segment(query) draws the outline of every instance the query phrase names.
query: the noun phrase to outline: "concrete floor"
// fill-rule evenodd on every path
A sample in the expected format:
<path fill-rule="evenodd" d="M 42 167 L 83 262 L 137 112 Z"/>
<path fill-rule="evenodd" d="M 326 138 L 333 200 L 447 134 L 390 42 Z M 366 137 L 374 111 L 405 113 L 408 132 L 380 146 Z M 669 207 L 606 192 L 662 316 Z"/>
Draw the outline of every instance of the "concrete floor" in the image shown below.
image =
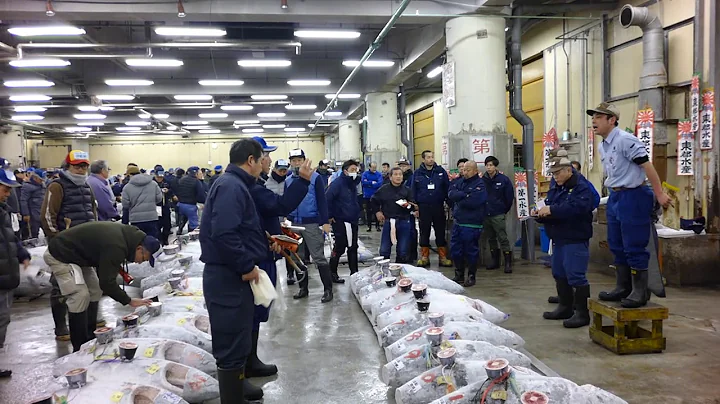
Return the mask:
<path fill-rule="evenodd" d="M 541 266 L 518 263 L 512 276 L 498 271 L 479 271 L 477 286 L 467 289 L 468 296 L 484 299 L 512 316 L 503 326 L 515 331 L 525 339 L 527 350 L 560 375 L 581 384 L 590 383 L 611 391 L 631 403 L 720 403 L 720 289 L 668 289 L 669 298 L 658 301 L 670 308 L 670 319 L 664 322 L 668 348 L 663 354 L 618 356 L 589 341 L 587 328 L 566 331 L 559 322 L 542 320 L 541 313 L 553 307 L 545 301 L 554 288 L 549 270 Z M 311 297 L 298 302 L 291 299 L 297 288 L 283 285 L 283 297 L 275 305 L 270 322 L 263 327 L 260 343 L 261 358 L 279 365 L 279 376 L 266 379 L 254 379 L 254 383 L 264 383 L 265 403 L 393 403 L 394 392 L 378 380 L 378 372 L 385 359 L 370 325 L 346 284 L 335 286 L 335 300 L 328 304 L 320 304 L 322 289 L 315 269 L 311 266 Z M 42 298 L 33 302 L 16 302 L 5 351 L 0 353 L 0 367 L 13 369 L 12 379 L 0 381 L 0 404 L 23 404 L 52 380 L 51 374 L 52 360 L 69 352 L 69 343 L 58 343 L 54 340 L 48 298 Z M 593 296 L 614 284 L 614 280 L 593 270 L 590 276 Z M 128 310 L 118 309 L 112 300 L 103 298 L 103 311 L 108 321 Z M 361 232 L 361 237 L 372 250 L 378 246 L 379 234 Z M 341 267 L 340 275 L 348 275 L 347 267 Z M 445 275 L 452 276 L 452 270 L 445 270 Z M 433 256 L 433 269 L 438 264 Z"/>

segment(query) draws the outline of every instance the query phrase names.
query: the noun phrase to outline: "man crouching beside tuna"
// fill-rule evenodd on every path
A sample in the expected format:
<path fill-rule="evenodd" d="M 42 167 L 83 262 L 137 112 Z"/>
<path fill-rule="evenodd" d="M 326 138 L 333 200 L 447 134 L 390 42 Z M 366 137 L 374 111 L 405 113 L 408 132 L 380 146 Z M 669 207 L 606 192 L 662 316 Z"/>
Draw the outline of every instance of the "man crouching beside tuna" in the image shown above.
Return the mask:
<path fill-rule="evenodd" d="M 161 252 L 160 242 L 154 237 L 148 236 L 136 227 L 109 222 L 89 222 L 60 232 L 50 242 L 43 258 L 56 278 L 63 296 L 67 298 L 69 318 L 70 337 L 74 352 L 78 351 L 83 343 L 93 339 L 98 311 L 98 306 L 89 303 L 99 301 L 103 293 L 122 304 L 137 307 L 151 304 L 150 300 L 131 298 L 119 287 L 117 280 L 118 273 L 125 262 L 143 263 L 148 260 L 153 268 L 155 259 Z"/>

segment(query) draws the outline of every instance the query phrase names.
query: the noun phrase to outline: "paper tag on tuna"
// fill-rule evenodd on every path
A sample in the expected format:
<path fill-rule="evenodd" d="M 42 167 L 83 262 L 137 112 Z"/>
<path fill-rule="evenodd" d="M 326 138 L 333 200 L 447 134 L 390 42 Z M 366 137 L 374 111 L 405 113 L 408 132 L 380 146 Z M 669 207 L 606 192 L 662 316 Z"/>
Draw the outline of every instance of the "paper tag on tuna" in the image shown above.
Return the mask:
<path fill-rule="evenodd" d="M 394 365 L 393 365 L 397 371 L 404 369 L 405 365 L 400 361 L 395 361 Z"/>
<path fill-rule="evenodd" d="M 119 403 L 124 395 L 122 392 L 116 392 L 112 394 L 111 399 L 110 397 L 111 402 L 118 403 Z"/>
<path fill-rule="evenodd" d="M 402 342 L 400 342 L 397 346 L 397 348 L 399 351 L 403 351 L 403 353 L 406 349 L 406 345 Z"/>
<path fill-rule="evenodd" d="M 185 324 L 186 320 L 187 319 L 182 318 L 177 321 L 177 324 L 182 326 L 183 325 Z"/>
<path fill-rule="evenodd" d="M 144 352 L 144 356 L 148 358 L 152 358 L 154 355 L 155 351 L 155 347 L 148 347 Z"/>
<path fill-rule="evenodd" d="M 503 400 L 503 401 L 507 400 L 508 396 L 507 391 L 503 390 L 496 390 L 491 393 L 490 397 L 493 399 L 498 400 Z"/>
<path fill-rule="evenodd" d="M 421 388 L 421 387 L 418 381 L 416 379 L 408 384 L 409 390 L 412 392 L 410 393 L 415 393 L 419 391 Z"/>
<path fill-rule="evenodd" d="M 444 376 L 440 376 L 435 380 L 437 385 L 450 384 L 450 380 L 449 380 Z"/>
<path fill-rule="evenodd" d="M 158 396 L 154 402 L 156 404 L 175 404 L 180 403 L 182 399 L 178 396 L 173 393 L 169 392 L 165 392 Z"/>
<path fill-rule="evenodd" d="M 160 367 L 156 362 L 146 369 L 147 373 L 151 374 L 151 375 L 156 373 L 159 369 L 160 371 Z"/>
<path fill-rule="evenodd" d="M 194 310 L 194 306 L 192 305 L 186 305 L 185 307 L 188 311 L 192 311 Z"/>
<path fill-rule="evenodd" d="M 104 355 L 100 355 L 96 357 L 95 356 L 95 360 L 113 360 L 116 358 L 115 355 L 110 354 L 106 354 Z"/>

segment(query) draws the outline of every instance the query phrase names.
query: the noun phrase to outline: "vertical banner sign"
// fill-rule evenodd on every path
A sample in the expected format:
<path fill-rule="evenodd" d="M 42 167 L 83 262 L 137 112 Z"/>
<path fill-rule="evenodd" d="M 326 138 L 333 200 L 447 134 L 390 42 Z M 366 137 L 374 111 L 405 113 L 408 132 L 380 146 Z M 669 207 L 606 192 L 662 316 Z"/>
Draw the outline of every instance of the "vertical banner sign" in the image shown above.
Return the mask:
<path fill-rule="evenodd" d="M 592 128 L 589 128 L 588 133 L 588 141 L 587 139 L 588 145 L 588 172 L 592 171 L 592 170 L 594 166 L 594 133 Z"/>
<path fill-rule="evenodd" d="M 445 167 L 449 166 L 449 156 L 448 143 L 448 139 L 447 135 L 442 137 L 441 148 L 441 165 L 445 166 Z"/>
<path fill-rule="evenodd" d="M 692 132 L 692 125 L 691 121 L 685 120 L 678 121 L 677 136 L 677 146 L 678 150 L 677 165 L 677 176 L 690 176 L 694 175 L 694 132 Z"/>
<path fill-rule="evenodd" d="M 456 105 L 455 98 L 455 84 L 454 61 L 448 61 L 443 65 L 442 78 L 442 90 L 443 102 L 446 108 L 453 107 Z"/>
<path fill-rule="evenodd" d="M 714 121 L 714 88 L 709 88 L 703 91 L 702 98 L 703 110 L 702 108 L 700 127 L 700 150 L 708 150 L 713 148 L 713 136 L 712 136 Z"/>
<path fill-rule="evenodd" d="M 700 76 L 697 72 L 692 78 L 691 87 L 691 128 L 692 132 L 697 132 L 700 128 L 700 116 L 701 112 L 700 105 Z"/>
<path fill-rule="evenodd" d="M 519 219 L 527 218 L 529 215 L 529 208 L 527 190 L 527 176 L 526 172 L 515 172 L 515 180 L 516 184 L 515 188 L 516 198 L 517 214 Z"/>
<path fill-rule="evenodd" d="M 644 145 L 650 161 L 654 160 L 653 159 L 654 129 L 654 111 L 650 108 L 647 109 L 639 110 L 637 117 L 637 126 L 636 135 Z"/>
<path fill-rule="evenodd" d="M 493 155 L 494 148 L 493 141 L 493 137 L 488 135 L 484 135 L 482 136 L 474 136 L 470 138 L 470 145 L 473 155 L 473 161 L 484 165 L 486 157 Z"/>
<path fill-rule="evenodd" d="M 534 174 L 535 179 L 534 198 L 536 204 L 539 199 L 539 175 L 537 171 L 535 171 Z"/>
<path fill-rule="evenodd" d="M 550 160 L 550 155 L 551 151 L 555 149 L 559 146 L 559 142 L 555 128 L 551 128 L 550 131 L 544 134 L 542 139 L 543 145 L 543 160 L 542 175 L 548 179 L 551 175 L 549 170 Z"/>

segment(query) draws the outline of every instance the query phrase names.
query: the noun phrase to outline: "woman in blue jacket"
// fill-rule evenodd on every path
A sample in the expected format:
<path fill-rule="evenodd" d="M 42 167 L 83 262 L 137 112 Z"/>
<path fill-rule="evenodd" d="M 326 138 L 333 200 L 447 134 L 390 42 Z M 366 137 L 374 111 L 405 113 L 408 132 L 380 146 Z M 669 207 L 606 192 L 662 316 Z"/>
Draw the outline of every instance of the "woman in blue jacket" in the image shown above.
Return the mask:
<path fill-rule="evenodd" d="M 358 271 L 358 222 L 361 209 L 357 200 L 357 186 L 360 180 L 358 176 L 358 162 L 349 159 L 342 165 L 342 174 L 334 181 L 330 185 L 326 193 L 329 220 L 331 224 L 335 238 L 335 242 L 330 261 L 330 265 L 333 278 L 337 278 L 340 258 L 347 249 L 348 263 L 351 275 Z M 350 241 L 346 229 L 346 223 L 350 224 L 351 230 Z"/>

